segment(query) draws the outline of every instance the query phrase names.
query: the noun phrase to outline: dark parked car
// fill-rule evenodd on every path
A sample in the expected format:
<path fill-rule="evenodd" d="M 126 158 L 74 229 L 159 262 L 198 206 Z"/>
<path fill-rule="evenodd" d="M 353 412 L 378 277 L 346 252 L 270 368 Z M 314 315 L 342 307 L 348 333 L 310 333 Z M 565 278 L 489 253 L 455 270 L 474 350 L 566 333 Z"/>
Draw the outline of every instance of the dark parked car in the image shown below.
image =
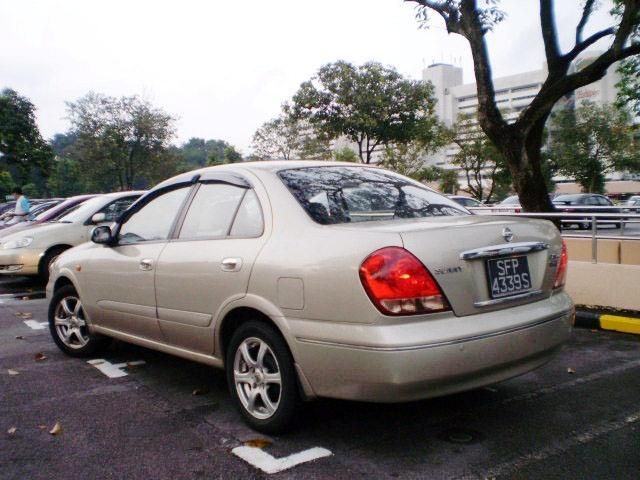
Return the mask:
<path fill-rule="evenodd" d="M 31 206 L 30 213 L 30 217 L 33 218 L 53 208 L 62 202 L 62 199 L 52 199 L 50 200 L 34 202 Z M 13 209 L 8 209 L 0 218 L 1 219 L 0 226 L 0 230 L 22 223 L 32 223 L 30 220 L 25 221 L 23 217 L 13 215 Z"/>
<path fill-rule="evenodd" d="M 474 198 L 466 196 L 458 195 L 448 195 L 449 198 L 459 204 L 465 207 L 483 207 L 484 205 L 480 202 Z"/>
<path fill-rule="evenodd" d="M 552 200 L 558 211 L 572 213 L 620 213 L 620 209 L 614 205 L 610 199 L 603 195 L 586 193 L 580 194 L 568 194 L 558 196 Z M 572 223 L 577 225 L 579 229 L 587 229 L 591 227 L 591 220 L 588 218 L 568 218 L 563 220 L 565 226 Z M 598 223 L 612 223 L 616 228 L 620 228 L 621 225 L 619 216 L 609 219 L 598 219 Z"/>

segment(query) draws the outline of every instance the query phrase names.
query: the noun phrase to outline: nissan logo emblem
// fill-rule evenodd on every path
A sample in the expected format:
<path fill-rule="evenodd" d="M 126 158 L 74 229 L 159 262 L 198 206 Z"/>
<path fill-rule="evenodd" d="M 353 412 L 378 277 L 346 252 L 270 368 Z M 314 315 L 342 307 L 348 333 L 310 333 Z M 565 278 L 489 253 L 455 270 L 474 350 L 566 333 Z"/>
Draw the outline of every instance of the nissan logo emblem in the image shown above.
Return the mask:
<path fill-rule="evenodd" d="M 507 227 L 502 230 L 502 235 L 507 242 L 511 242 L 513 238 L 514 235 L 512 231 Z"/>

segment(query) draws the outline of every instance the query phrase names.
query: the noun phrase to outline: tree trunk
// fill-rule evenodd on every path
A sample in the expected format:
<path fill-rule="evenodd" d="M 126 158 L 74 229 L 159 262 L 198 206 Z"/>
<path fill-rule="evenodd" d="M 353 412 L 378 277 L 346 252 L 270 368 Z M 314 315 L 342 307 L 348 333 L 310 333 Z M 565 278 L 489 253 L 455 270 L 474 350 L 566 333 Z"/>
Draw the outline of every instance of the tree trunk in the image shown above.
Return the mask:
<path fill-rule="evenodd" d="M 533 212 L 554 212 L 555 208 L 549 196 L 542 169 L 541 147 L 543 142 L 544 127 L 550 111 L 536 121 L 525 134 L 512 125 L 509 134 L 494 140 L 497 146 L 506 159 L 512 178 L 513 184 L 518 194 L 521 205 L 524 211 Z"/>

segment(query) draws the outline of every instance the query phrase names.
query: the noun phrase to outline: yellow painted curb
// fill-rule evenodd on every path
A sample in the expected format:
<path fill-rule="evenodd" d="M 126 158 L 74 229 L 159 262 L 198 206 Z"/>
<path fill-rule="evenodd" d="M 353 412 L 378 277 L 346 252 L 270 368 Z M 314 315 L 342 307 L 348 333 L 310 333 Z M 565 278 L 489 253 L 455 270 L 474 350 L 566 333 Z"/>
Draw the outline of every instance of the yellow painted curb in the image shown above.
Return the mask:
<path fill-rule="evenodd" d="M 599 318 L 601 328 L 607 330 L 611 330 L 628 333 L 640 334 L 640 318 L 625 317 L 612 315 L 601 315 Z"/>

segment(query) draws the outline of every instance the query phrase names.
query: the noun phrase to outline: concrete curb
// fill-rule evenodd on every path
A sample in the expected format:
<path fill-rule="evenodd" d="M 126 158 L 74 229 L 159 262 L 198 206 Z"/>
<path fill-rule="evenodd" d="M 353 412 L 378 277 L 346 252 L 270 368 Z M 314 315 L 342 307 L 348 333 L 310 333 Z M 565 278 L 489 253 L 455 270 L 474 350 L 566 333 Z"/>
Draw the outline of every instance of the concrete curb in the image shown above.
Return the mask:
<path fill-rule="evenodd" d="M 608 330 L 634 334 L 640 334 L 640 318 L 597 312 L 586 310 L 577 310 L 576 315 L 575 326 L 584 328 Z"/>

